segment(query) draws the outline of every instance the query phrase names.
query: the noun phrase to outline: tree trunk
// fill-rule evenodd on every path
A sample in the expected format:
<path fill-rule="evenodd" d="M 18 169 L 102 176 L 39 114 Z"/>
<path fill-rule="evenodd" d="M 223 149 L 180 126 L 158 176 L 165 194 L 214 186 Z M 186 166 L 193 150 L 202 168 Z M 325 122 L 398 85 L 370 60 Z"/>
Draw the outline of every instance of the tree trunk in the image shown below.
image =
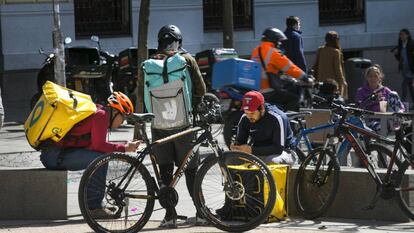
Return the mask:
<path fill-rule="evenodd" d="M 139 16 L 138 33 L 138 38 L 137 61 L 138 65 L 137 78 L 137 84 L 136 93 L 137 99 L 136 101 L 135 112 L 141 113 L 144 112 L 144 104 L 143 97 L 144 85 L 143 78 L 140 71 L 141 67 L 141 63 L 148 58 L 148 47 L 147 43 L 148 37 L 148 30 L 149 20 L 150 10 L 149 12 L 150 4 L 150 0 L 141 0 Z M 134 139 L 140 139 L 142 135 L 139 135 L 139 130 L 135 125 L 134 132 Z"/>
<path fill-rule="evenodd" d="M 54 72 L 55 82 L 60 85 L 66 87 L 65 64 L 65 60 L 64 45 L 62 39 L 62 34 L 60 28 L 60 15 L 59 4 L 55 1 L 57 0 L 53 0 L 53 15 L 54 21 L 53 40 L 54 54 L 55 52 L 54 63 Z"/>
<path fill-rule="evenodd" d="M 233 1 L 231 0 L 225 0 L 221 3 L 223 3 L 223 47 L 226 48 L 234 48 L 233 35 L 234 34 L 233 27 Z"/>

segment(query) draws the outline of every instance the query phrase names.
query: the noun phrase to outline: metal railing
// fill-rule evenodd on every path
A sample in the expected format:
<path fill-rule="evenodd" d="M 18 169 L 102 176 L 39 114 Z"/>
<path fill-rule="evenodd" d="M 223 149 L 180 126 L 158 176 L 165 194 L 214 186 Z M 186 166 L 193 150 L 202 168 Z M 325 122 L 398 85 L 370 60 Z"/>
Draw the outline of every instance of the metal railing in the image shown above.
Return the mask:
<path fill-rule="evenodd" d="M 79 37 L 95 35 L 127 35 L 131 34 L 131 28 L 130 24 L 131 14 L 131 4 L 130 0 L 90 0 L 86 1 L 82 0 L 74 0 L 75 20 L 75 26 L 76 36 Z"/>
<path fill-rule="evenodd" d="M 204 30 L 218 30 L 223 29 L 223 19 L 222 0 L 203 0 L 203 10 Z M 233 0 L 233 17 L 234 29 L 249 29 L 253 28 L 253 0 Z"/>
<path fill-rule="evenodd" d="M 319 0 L 319 24 L 322 25 L 342 24 L 353 23 L 360 23 L 365 22 L 365 0 Z"/>

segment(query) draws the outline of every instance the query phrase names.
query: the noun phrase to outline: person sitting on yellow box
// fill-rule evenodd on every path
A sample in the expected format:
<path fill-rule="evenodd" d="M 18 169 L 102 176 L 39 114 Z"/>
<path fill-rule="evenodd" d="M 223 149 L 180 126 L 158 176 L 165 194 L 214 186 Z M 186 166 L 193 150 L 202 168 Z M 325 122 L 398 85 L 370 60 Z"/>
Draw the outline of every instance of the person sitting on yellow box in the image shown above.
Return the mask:
<path fill-rule="evenodd" d="M 285 113 L 273 105 L 265 104 L 263 95 L 259 92 L 255 91 L 248 91 L 243 97 L 243 101 L 241 109 L 244 113 L 239 121 L 236 142 L 229 147 L 233 151 L 240 151 L 252 154 L 257 156 L 267 163 L 294 164 L 295 158 L 291 153 L 285 152 L 293 135 L 289 122 Z M 251 145 L 248 144 L 249 135 L 251 139 Z"/>

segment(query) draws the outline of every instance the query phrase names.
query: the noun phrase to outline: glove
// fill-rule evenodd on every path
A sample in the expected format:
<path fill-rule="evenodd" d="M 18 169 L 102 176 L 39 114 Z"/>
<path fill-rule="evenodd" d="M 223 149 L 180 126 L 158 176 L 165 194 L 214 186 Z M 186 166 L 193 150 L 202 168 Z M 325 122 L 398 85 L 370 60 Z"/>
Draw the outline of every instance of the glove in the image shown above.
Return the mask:
<path fill-rule="evenodd" d="M 308 74 L 306 75 L 305 75 L 301 77 L 301 81 L 302 81 L 309 84 L 313 84 L 315 80 L 315 79 L 312 75 Z"/>
<path fill-rule="evenodd" d="M 195 97 L 194 95 L 193 100 L 193 107 L 194 109 L 198 109 L 199 106 L 198 105 L 203 102 L 203 97 Z"/>

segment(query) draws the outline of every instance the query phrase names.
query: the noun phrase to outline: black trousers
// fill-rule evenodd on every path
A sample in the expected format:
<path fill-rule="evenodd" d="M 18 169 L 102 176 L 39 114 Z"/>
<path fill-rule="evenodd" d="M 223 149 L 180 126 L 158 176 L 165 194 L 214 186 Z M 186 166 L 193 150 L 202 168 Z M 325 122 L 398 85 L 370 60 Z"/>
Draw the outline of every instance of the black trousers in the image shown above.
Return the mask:
<path fill-rule="evenodd" d="M 279 107 L 285 111 L 299 111 L 299 105 L 300 107 L 299 100 L 299 96 L 296 94 L 292 92 L 285 89 L 279 89 L 268 93 L 265 93 L 264 95 L 266 102 L 277 105 Z"/>

